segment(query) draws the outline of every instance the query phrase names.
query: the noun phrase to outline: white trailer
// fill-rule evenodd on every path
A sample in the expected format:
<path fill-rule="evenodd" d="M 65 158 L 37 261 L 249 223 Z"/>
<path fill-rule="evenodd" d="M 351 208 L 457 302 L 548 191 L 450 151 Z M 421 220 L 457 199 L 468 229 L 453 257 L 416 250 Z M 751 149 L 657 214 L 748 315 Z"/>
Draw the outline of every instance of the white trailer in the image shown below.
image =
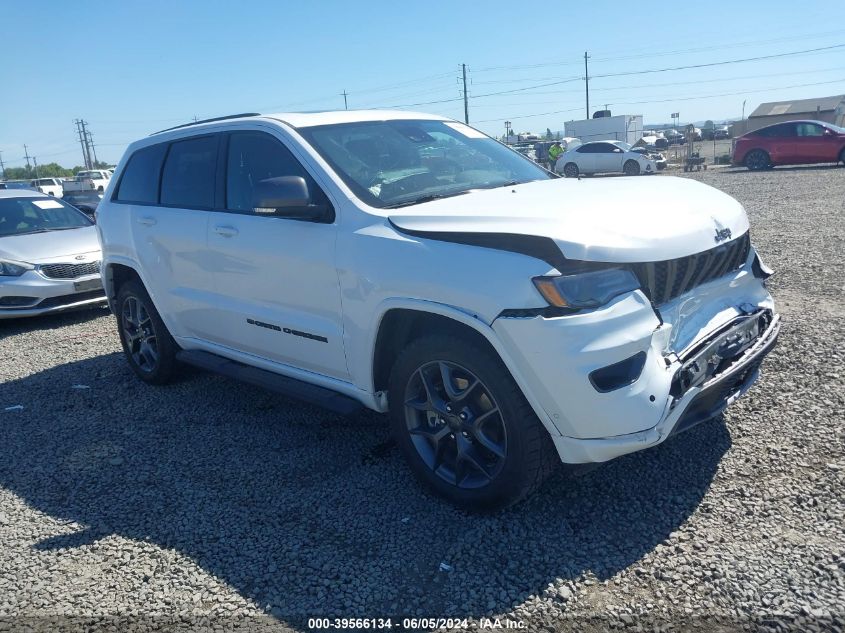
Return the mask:
<path fill-rule="evenodd" d="M 584 143 L 593 141 L 608 140 L 617 140 L 624 141 L 633 145 L 642 137 L 643 127 L 643 115 L 619 115 L 614 116 L 565 122 L 565 136 L 578 138 Z"/>

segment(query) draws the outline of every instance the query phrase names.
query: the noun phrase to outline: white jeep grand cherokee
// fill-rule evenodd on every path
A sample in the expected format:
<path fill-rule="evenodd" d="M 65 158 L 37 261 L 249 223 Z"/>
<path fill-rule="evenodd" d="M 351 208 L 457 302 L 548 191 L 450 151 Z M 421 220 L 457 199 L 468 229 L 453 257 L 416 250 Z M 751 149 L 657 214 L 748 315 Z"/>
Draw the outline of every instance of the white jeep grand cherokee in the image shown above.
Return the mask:
<path fill-rule="evenodd" d="M 751 246 L 747 216 L 736 200 L 695 180 L 674 179 L 562 180 L 473 128 L 438 116 L 390 111 L 227 116 L 167 130 L 130 145 L 98 209 L 104 282 L 130 366 L 147 383 L 165 383 L 181 360 L 346 412 L 361 405 L 390 415 L 396 440 L 416 475 L 443 496 L 465 507 L 499 507 L 515 502 L 537 487 L 556 463 L 601 462 L 660 443 L 674 433 L 715 416 L 749 388 L 776 339 L 780 323 L 764 281 L 770 273 Z"/>

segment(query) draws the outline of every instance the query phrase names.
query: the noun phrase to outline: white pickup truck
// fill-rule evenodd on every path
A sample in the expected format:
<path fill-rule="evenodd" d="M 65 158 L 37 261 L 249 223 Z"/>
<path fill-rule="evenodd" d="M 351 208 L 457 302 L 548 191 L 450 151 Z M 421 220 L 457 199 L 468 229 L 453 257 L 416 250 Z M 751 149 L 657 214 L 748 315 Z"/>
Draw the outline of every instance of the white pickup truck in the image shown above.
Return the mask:
<path fill-rule="evenodd" d="M 63 184 L 64 191 L 97 190 L 95 191 L 103 192 L 110 182 L 112 172 L 108 170 L 90 170 L 78 172 L 72 180 L 65 180 Z"/>

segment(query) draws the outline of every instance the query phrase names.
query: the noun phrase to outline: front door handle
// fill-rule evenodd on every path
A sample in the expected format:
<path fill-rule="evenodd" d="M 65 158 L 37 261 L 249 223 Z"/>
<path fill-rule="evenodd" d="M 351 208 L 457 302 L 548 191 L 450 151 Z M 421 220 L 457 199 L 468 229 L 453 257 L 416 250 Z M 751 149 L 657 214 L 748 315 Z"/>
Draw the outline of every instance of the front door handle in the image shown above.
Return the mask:
<path fill-rule="evenodd" d="M 151 226 L 155 225 L 157 221 L 154 217 L 148 216 L 143 216 L 138 219 L 138 223 L 147 226 Z"/>
<path fill-rule="evenodd" d="M 224 237 L 232 237 L 238 235 L 239 232 L 237 228 L 227 225 L 218 225 L 214 227 L 214 231 L 218 234 Z"/>

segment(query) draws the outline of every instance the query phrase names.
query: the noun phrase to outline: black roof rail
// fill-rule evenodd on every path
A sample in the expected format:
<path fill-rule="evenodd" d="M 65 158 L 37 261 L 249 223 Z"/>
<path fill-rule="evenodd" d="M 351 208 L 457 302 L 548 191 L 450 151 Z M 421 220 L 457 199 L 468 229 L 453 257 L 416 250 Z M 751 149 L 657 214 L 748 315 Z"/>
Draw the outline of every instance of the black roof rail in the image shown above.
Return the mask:
<path fill-rule="evenodd" d="M 226 120 L 246 117 L 261 116 L 261 113 L 242 113 L 223 116 L 190 122 L 172 127 L 152 133 L 151 136 L 156 134 L 201 124 Z"/>

